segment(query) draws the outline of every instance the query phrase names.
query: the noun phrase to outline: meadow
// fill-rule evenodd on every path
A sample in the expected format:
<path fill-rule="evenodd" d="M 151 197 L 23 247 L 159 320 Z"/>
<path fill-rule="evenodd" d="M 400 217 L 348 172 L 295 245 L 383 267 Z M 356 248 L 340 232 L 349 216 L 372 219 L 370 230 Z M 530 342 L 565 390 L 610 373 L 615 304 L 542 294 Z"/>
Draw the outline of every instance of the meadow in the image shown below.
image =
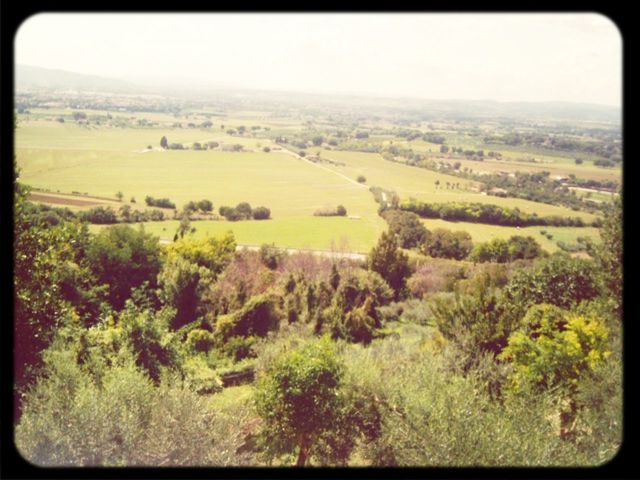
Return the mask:
<path fill-rule="evenodd" d="M 541 215 L 579 216 L 588 222 L 595 218 L 594 214 L 574 211 L 569 208 L 517 199 L 489 196 L 475 192 L 477 183 L 441 173 L 384 160 L 379 154 L 310 148 L 309 153 L 320 152 L 320 158 L 344 164 L 339 166 L 328 162 L 313 163 L 287 151 L 281 151 L 270 139 L 225 134 L 233 125 L 264 126 L 267 121 L 275 128 L 295 128 L 295 120 L 268 118 L 255 112 L 236 112 L 226 117 L 214 117 L 214 128 L 131 127 L 83 126 L 71 121 L 63 123 L 45 119 L 63 114 L 70 116 L 71 110 L 55 110 L 34 111 L 20 118 L 16 138 L 16 157 L 22 181 L 51 195 L 78 192 L 102 198 L 101 204 L 118 209 L 123 203 L 115 202 L 116 192 L 123 192 L 124 203 L 136 208 L 143 208 L 146 195 L 170 198 L 179 209 L 191 200 L 210 199 L 216 211 L 222 205 L 233 206 L 244 200 L 254 206 L 267 206 L 271 211 L 271 221 L 198 221 L 195 236 L 210 235 L 232 230 L 239 244 L 254 245 L 273 243 L 280 247 L 330 250 L 340 245 L 341 249 L 361 253 L 369 250 L 387 226 L 377 213 L 378 207 L 367 187 L 377 186 L 394 191 L 401 197 L 439 203 L 452 201 L 490 203 Z M 160 150 L 159 141 L 162 136 L 187 146 L 195 142 L 215 141 L 221 144 L 242 144 L 245 152 L 177 150 Z M 459 223 L 455 229 L 466 229 L 477 242 L 516 234 L 515 228 Z M 539 233 L 533 236 L 549 251 L 557 250 L 556 240 L 574 242 L 577 236 L 595 236 L 596 230 L 560 228 L 551 241 Z M 166 240 L 171 240 L 177 228 L 177 221 L 147 224 L 146 229 Z M 473 162 L 462 160 L 463 166 L 500 170 L 519 169 L 522 165 L 505 161 Z M 129 113 L 114 112 L 114 117 L 119 115 L 134 119 L 144 118 L 167 123 L 175 120 L 173 115 L 149 112 Z M 335 207 L 340 204 L 346 207 L 348 215 L 356 218 L 321 218 L 312 215 L 318 209 Z M 420 139 L 410 143 L 433 149 L 438 147 Z M 460 184 L 458 189 L 446 189 L 447 182 Z M 76 202 L 69 208 L 84 209 L 83 203 Z M 361 175 L 367 179 L 363 185 L 354 181 Z M 181 116 L 188 119 L 205 118 L 191 114 Z M 430 220 L 427 225 L 439 226 L 438 221 Z M 268 154 L 262 150 L 265 145 L 272 149 Z M 89 115 L 106 113 L 88 111 Z M 553 165 L 567 167 L 566 162 Z M 586 169 L 590 166 L 568 166 Z"/>
<path fill-rule="evenodd" d="M 548 227 L 543 226 L 519 227 L 498 226 L 467 222 L 452 222 L 439 219 L 428 219 L 421 221 L 429 231 L 438 228 L 443 228 L 455 231 L 463 230 L 470 234 L 474 243 L 490 241 L 495 238 L 507 239 L 514 235 L 527 236 L 533 237 L 542 247 L 542 248 L 550 253 L 560 250 L 557 243 L 559 241 L 571 244 L 576 244 L 578 237 L 584 237 L 592 239 L 594 242 L 598 242 L 600 237 L 598 228 L 590 227 L 577 228 L 571 227 Z M 544 231 L 552 236 L 551 240 L 540 231 Z"/>

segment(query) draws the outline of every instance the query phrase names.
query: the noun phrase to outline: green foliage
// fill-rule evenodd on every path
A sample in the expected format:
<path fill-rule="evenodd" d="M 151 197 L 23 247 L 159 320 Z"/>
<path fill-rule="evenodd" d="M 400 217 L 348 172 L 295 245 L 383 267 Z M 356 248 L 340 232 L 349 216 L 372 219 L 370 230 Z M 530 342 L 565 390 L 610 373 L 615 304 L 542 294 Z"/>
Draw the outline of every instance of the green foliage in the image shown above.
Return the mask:
<path fill-rule="evenodd" d="M 538 242 L 532 236 L 522 236 L 514 235 L 507 240 L 496 238 L 487 242 L 476 244 L 469 256 L 469 259 L 475 262 L 489 262 L 504 263 L 521 259 L 532 259 L 543 255 L 543 252 Z"/>
<path fill-rule="evenodd" d="M 400 247 L 408 249 L 417 247 L 423 244 L 427 238 L 428 232 L 416 214 L 395 209 L 390 209 L 383 212 L 382 216 L 387 222 L 391 231 L 398 236 L 399 243 Z"/>
<path fill-rule="evenodd" d="M 163 367 L 176 367 L 179 356 L 174 334 L 169 332 L 169 327 L 176 311 L 172 309 L 165 309 L 155 312 L 149 310 L 139 311 L 133 303 L 129 301 L 117 320 L 122 330 L 123 340 L 129 343 L 134 354 L 136 365 L 145 370 L 154 382 L 159 382 Z"/>
<path fill-rule="evenodd" d="M 219 237 L 210 237 L 199 239 L 181 239 L 167 246 L 167 256 L 174 254 L 178 255 L 189 261 L 210 270 L 215 277 L 227 266 L 234 257 L 236 245 L 233 233 L 229 231 L 226 235 Z"/>
<path fill-rule="evenodd" d="M 412 272 L 408 260 L 408 256 L 398 249 L 398 244 L 395 236 L 392 232 L 388 231 L 382 234 L 377 244 L 370 252 L 367 261 L 367 265 L 369 269 L 379 274 L 395 292 L 395 298 L 397 299 L 404 295 L 406 280 Z"/>
<path fill-rule="evenodd" d="M 605 285 L 611 295 L 619 305 L 618 309 L 621 317 L 622 311 L 623 272 L 622 268 L 623 262 L 623 232 L 622 227 L 623 219 L 622 202 L 621 200 L 622 194 L 622 190 L 614 200 L 611 213 L 606 216 L 601 232 L 602 244 L 591 248 L 591 252 L 595 258 L 599 269 L 603 277 Z"/>
<path fill-rule="evenodd" d="M 280 319 L 280 314 L 277 305 L 277 299 L 272 296 L 265 294 L 251 297 L 242 308 L 226 315 L 222 315 L 217 318 L 214 333 L 217 342 L 221 345 L 229 341 L 230 337 L 239 336 L 247 337 L 253 335 L 263 337 L 270 331 L 278 327 Z"/>
<path fill-rule="evenodd" d="M 540 217 L 535 214 L 526 214 L 517 208 L 513 209 L 490 204 L 465 202 L 428 203 L 411 199 L 400 202 L 399 209 L 413 212 L 424 218 L 438 218 L 450 221 L 463 221 L 508 226 L 528 226 L 539 225 L 562 226 L 572 226 L 581 227 L 585 225 L 581 217 L 564 217 L 554 216 Z"/>
<path fill-rule="evenodd" d="M 259 378 L 255 396 L 256 409 L 264 422 L 261 436 L 267 459 L 272 459 L 298 451 L 297 466 L 304 466 L 316 451 L 319 436 L 332 434 L 338 417 L 339 399 L 337 395 L 344 368 L 338 360 L 330 340 L 326 336 L 323 340 L 309 344 L 300 349 L 285 353 L 276 359 L 268 370 Z"/>
<path fill-rule="evenodd" d="M 436 297 L 432 306 L 432 313 L 439 330 L 445 338 L 457 344 L 466 354 L 470 355 L 470 362 L 465 369 L 475 362 L 482 351 L 499 352 L 504 345 L 514 326 L 504 316 L 499 292 L 486 277 L 477 281 L 473 292 L 469 294 L 457 294 Z"/>
<path fill-rule="evenodd" d="M 208 269 L 191 262 L 180 255 L 171 252 L 165 260 L 158 278 L 158 283 L 160 287 L 160 298 L 168 305 L 175 308 L 176 313 L 172 326 L 175 330 L 195 320 L 200 306 L 202 292 L 210 283 L 212 274 Z"/>
<path fill-rule="evenodd" d="M 591 261 L 582 259 L 572 258 L 565 254 L 556 254 L 542 261 L 533 268 L 520 270 L 515 273 L 504 289 L 504 303 L 508 308 L 511 315 L 521 319 L 531 305 L 546 303 L 567 309 L 571 308 L 583 301 L 593 299 L 600 294 L 598 275 L 595 265 Z"/>
<path fill-rule="evenodd" d="M 439 228 L 427 233 L 426 237 L 422 243 L 421 250 L 427 255 L 434 257 L 450 258 L 460 260 L 466 258 L 473 246 L 472 240 L 470 234 L 465 231 L 457 231 L 453 232 L 446 229 Z"/>
<path fill-rule="evenodd" d="M 373 397 L 380 415 L 380 432 L 377 438 L 360 446 L 356 452 L 374 466 L 426 466 L 451 467 L 508 466 L 543 466 L 594 463 L 587 455 L 579 455 L 574 446 L 561 441 L 555 433 L 549 418 L 555 407 L 553 400 L 544 394 L 523 398 L 510 398 L 498 403 L 492 400 L 483 381 L 472 370 L 465 377 L 444 368 L 442 356 L 427 346 L 424 335 L 400 338 L 388 337 L 365 348 L 355 347 L 344 352 L 347 367 L 345 385 L 357 386 Z"/>
<path fill-rule="evenodd" d="M 272 270 L 275 270 L 281 262 L 285 256 L 285 252 L 274 246 L 274 244 L 262 244 L 260 248 L 260 258 L 263 264 L 268 268 Z"/>
<path fill-rule="evenodd" d="M 210 411 L 206 401 L 177 379 L 167 377 L 155 388 L 145 375 L 130 362 L 109 367 L 100 382 L 96 382 L 75 363 L 69 352 L 60 352 L 52 357 L 47 369 L 47 376 L 32 389 L 27 396 L 24 413 L 16 429 L 15 444 L 25 459 L 40 466 L 148 466 L 241 465 L 251 463 L 247 453 L 236 453 L 243 442 L 242 431 L 236 427 L 247 420 L 247 413 L 238 410 L 232 417 Z"/>
<path fill-rule="evenodd" d="M 341 280 L 329 307 L 325 309 L 319 317 L 316 328 L 319 332 L 325 328 L 329 330 L 334 338 L 343 338 L 353 342 L 360 342 L 369 343 L 375 335 L 375 331 L 381 327 L 381 322 L 376 308 L 389 303 L 393 297 L 393 293 L 381 276 L 374 272 L 357 270 L 345 276 Z"/>
<path fill-rule="evenodd" d="M 207 353 L 214 345 L 215 341 L 212 333 L 207 330 L 197 328 L 190 331 L 187 335 L 186 342 L 189 346 L 194 352 L 202 352 Z"/>
<path fill-rule="evenodd" d="M 235 208 L 235 209 L 239 216 L 243 219 L 250 219 L 252 216 L 252 209 L 249 203 L 245 202 L 240 202 Z"/>
<path fill-rule="evenodd" d="M 195 356 L 187 359 L 182 367 L 185 374 L 185 384 L 195 392 L 199 394 L 210 394 L 222 391 L 222 383 L 214 370 L 209 367 L 202 356 Z"/>
<path fill-rule="evenodd" d="M 87 259 L 90 266 L 99 283 L 109 285 L 108 299 L 111 305 L 117 309 L 122 308 L 132 289 L 147 281 L 152 289 L 156 284 L 156 277 L 160 268 L 160 255 L 158 238 L 146 233 L 141 225 L 138 231 L 124 224 L 103 229 L 92 241 L 87 250 Z"/>
<path fill-rule="evenodd" d="M 579 379 L 587 372 L 593 371 L 610 353 L 607 349 L 608 330 L 599 318 L 572 314 L 553 306 L 545 305 L 537 305 L 530 309 L 524 319 L 522 329 L 515 332 L 509 337 L 508 344 L 501 353 L 500 358 L 511 363 L 515 367 L 510 377 L 510 389 L 518 393 L 527 386 L 532 385 L 540 389 L 559 387 L 573 392 L 577 387 Z"/>
<path fill-rule="evenodd" d="M 271 212 L 269 208 L 261 206 L 257 206 L 259 207 L 254 208 L 252 214 L 254 220 L 265 220 L 270 218 L 270 216 Z"/>
<path fill-rule="evenodd" d="M 15 385 L 19 390 L 32 381 L 41 363 L 40 354 L 50 343 L 56 330 L 68 320 L 90 324 L 94 322 L 100 310 L 104 295 L 104 288 L 99 287 L 89 267 L 86 257 L 89 240 L 87 228 L 79 223 L 63 221 L 54 226 L 49 226 L 35 215 L 26 199 L 29 190 L 16 182 L 14 202 L 14 286 L 15 290 L 14 305 L 14 365 Z"/>

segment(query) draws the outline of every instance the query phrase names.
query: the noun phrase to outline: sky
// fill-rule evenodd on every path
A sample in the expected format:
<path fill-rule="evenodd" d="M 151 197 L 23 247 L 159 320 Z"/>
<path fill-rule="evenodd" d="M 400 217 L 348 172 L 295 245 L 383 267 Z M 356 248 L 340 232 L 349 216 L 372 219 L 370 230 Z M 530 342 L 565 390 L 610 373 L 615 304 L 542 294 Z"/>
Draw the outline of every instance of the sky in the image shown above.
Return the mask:
<path fill-rule="evenodd" d="M 570 101 L 622 106 L 622 39 L 616 25 L 605 16 L 596 13 L 514 14 L 467 13 L 463 14 L 410 13 L 344 14 L 207 13 L 195 14 L 82 14 L 42 13 L 29 18 L 21 25 L 15 38 L 15 63 L 122 79 L 149 86 L 220 87 L 334 94 L 351 94 L 407 98 L 518 101 Z"/>

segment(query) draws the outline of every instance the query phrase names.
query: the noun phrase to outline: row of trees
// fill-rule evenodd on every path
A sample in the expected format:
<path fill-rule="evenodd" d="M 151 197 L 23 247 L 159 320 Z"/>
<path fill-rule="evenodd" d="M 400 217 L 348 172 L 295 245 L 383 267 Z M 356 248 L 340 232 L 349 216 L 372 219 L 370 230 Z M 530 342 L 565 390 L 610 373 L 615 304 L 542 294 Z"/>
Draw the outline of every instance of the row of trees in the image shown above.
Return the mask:
<path fill-rule="evenodd" d="M 508 226 L 561 226 L 582 227 L 586 224 L 581 217 L 539 216 L 535 213 L 529 214 L 520 211 L 517 207 L 513 209 L 490 204 L 465 202 L 429 203 L 411 199 L 400 202 L 399 209 L 415 213 L 424 218 L 438 218 L 450 221 L 463 221 Z M 592 226 L 596 226 L 601 222 L 597 222 Z"/>
<path fill-rule="evenodd" d="M 219 209 L 219 214 L 229 221 L 248 220 L 253 218 L 255 220 L 266 220 L 270 218 L 271 212 L 269 208 L 262 206 L 252 208 L 250 204 L 246 202 L 240 202 L 236 207 L 222 206 Z"/>
<path fill-rule="evenodd" d="M 447 229 L 439 228 L 429 231 L 422 223 L 419 217 L 415 213 L 394 209 L 385 209 L 381 214 L 389 225 L 389 229 L 398 239 L 400 247 L 408 249 L 416 249 L 426 255 L 436 258 L 448 258 L 458 260 L 467 258 L 475 262 L 492 262 L 503 263 L 521 259 L 532 259 L 544 255 L 541 247 L 535 239 L 529 236 L 513 236 L 507 240 L 497 239 L 487 242 L 474 245 L 468 231 L 451 231 Z"/>

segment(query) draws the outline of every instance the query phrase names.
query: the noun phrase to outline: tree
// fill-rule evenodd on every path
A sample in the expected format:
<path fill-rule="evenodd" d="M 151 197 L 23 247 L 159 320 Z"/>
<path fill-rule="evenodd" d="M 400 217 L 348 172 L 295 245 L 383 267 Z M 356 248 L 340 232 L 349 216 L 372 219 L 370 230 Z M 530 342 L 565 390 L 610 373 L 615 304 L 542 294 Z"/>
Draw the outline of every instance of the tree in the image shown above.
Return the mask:
<path fill-rule="evenodd" d="M 435 184 L 436 189 L 438 189 L 440 184 L 440 182 L 441 181 L 437 180 L 436 179 Z"/>
<path fill-rule="evenodd" d="M 122 192 L 120 191 L 118 191 L 115 196 L 116 196 L 117 200 L 121 202 L 124 196 Z"/>
<path fill-rule="evenodd" d="M 409 265 L 408 256 L 398 249 L 396 237 L 390 230 L 383 233 L 377 244 L 371 251 L 368 257 L 367 263 L 369 269 L 378 273 L 389 285 L 394 290 L 396 299 L 401 297 L 405 288 L 406 280 L 411 275 L 411 269 Z"/>
<path fill-rule="evenodd" d="M 257 220 L 262 220 L 269 219 L 270 217 L 270 211 L 271 210 L 266 207 L 261 206 L 254 208 L 252 214 L 254 219 Z"/>
<path fill-rule="evenodd" d="M 472 239 L 469 233 L 465 231 L 457 231 L 453 232 L 449 230 L 438 228 L 426 234 L 424 242 L 421 248 L 424 253 L 432 257 L 453 258 L 451 259 L 461 260 L 467 257 L 473 246 Z"/>
<path fill-rule="evenodd" d="M 617 303 L 620 315 L 622 311 L 623 269 L 622 271 L 623 259 L 623 234 L 622 227 L 623 219 L 622 200 L 621 202 L 622 191 L 619 191 L 613 202 L 612 210 L 605 218 L 601 231 L 602 244 L 595 246 L 590 246 L 589 249 L 595 259 L 605 283 L 606 288 L 611 294 Z"/>
<path fill-rule="evenodd" d="M 211 201 L 206 199 L 200 200 L 202 201 L 197 202 L 197 206 L 201 211 L 206 213 L 208 212 L 212 212 L 213 208 L 213 205 Z"/>
<path fill-rule="evenodd" d="M 167 136 L 163 136 L 160 141 L 160 145 L 163 149 L 167 149 L 168 147 L 168 141 L 166 137 Z"/>
<path fill-rule="evenodd" d="M 245 202 L 240 202 L 235 208 L 236 212 L 244 219 L 250 219 L 252 215 L 252 209 L 249 203 Z"/>
<path fill-rule="evenodd" d="M 156 284 L 156 278 L 160 268 L 160 260 L 159 239 L 145 232 L 142 225 L 138 231 L 127 225 L 118 225 L 101 230 L 88 246 L 87 253 L 88 263 L 99 282 L 109 286 L 108 296 L 110 304 L 116 309 L 121 309 L 124 305 L 125 300 L 129 297 L 133 288 L 137 287 L 148 281 L 150 288 L 154 288 Z"/>
<path fill-rule="evenodd" d="M 323 143 L 324 139 L 324 137 L 320 136 L 314 136 L 312 140 L 313 145 L 318 146 L 319 146 Z"/>
<path fill-rule="evenodd" d="M 410 212 L 406 212 L 394 209 L 390 209 L 382 213 L 382 215 L 389 225 L 390 230 L 394 232 L 398 237 L 400 247 L 409 249 L 417 247 L 421 245 L 426 241 L 428 233 L 417 214 Z"/>
<path fill-rule="evenodd" d="M 347 212 L 346 208 L 342 205 L 338 205 L 336 208 L 336 215 L 341 216 L 346 216 Z"/>
<path fill-rule="evenodd" d="M 445 153 L 445 154 L 449 152 L 449 147 L 446 145 L 441 145 L 440 150 L 441 153 Z"/>
<path fill-rule="evenodd" d="M 324 434 L 331 434 L 338 419 L 340 397 L 337 395 L 343 375 L 344 367 L 339 361 L 330 340 L 326 337 L 297 350 L 281 354 L 266 371 L 259 380 L 255 395 L 255 402 L 258 413 L 264 420 L 264 426 L 261 434 L 266 450 L 266 454 L 270 459 L 298 451 L 296 466 L 305 466 L 312 455 L 319 439 Z"/>
<path fill-rule="evenodd" d="M 561 435 L 565 438 L 572 436 L 572 425 L 579 407 L 576 400 L 579 380 L 595 370 L 610 354 L 607 344 L 609 332 L 602 319 L 597 316 L 577 315 L 552 305 L 541 304 L 531 307 L 524 318 L 522 327 L 510 335 L 507 345 L 501 353 L 498 359 L 510 362 L 514 369 L 509 377 L 508 389 L 517 393 L 532 387 L 536 392 L 556 388 L 562 396 L 568 400 L 568 407 L 561 412 Z"/>
<path fill-rule="evenodd" d="M 366 181 L 366 177 L 362 175 L 359 175 L 357 178 L 358 183 L 365 183 Z"/>

